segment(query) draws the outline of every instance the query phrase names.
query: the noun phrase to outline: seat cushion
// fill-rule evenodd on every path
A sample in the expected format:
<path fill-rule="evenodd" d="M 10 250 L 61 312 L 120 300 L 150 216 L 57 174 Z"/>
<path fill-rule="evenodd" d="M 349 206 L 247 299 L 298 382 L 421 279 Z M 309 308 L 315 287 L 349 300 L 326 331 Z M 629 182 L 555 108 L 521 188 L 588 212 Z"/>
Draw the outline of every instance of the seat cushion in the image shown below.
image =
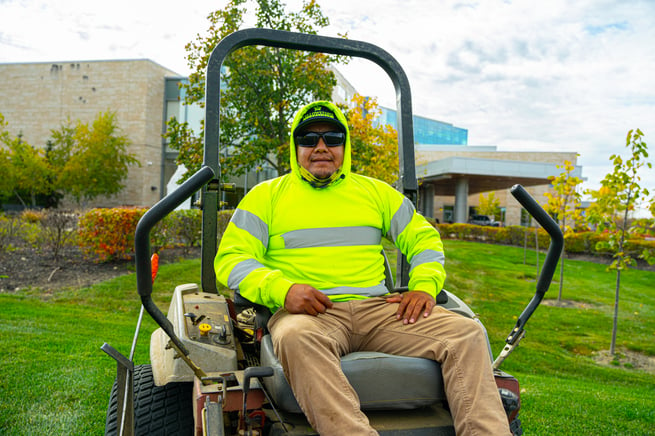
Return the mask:
<path fill-rule="evenodd" d="M 440 365 L 436 362 L 428 359 L 399 356 L 375 352 L 355 352 L 342 357 L 341 364 L 344 373 L 357 393 L 363 410 L 402 409 L 410 409 L 430 405 L 446 399 L 444 391 Z M 264 379 L 264 384 L 279 409 L 294 413 L 302 413 L 283 372 L 282 367 L 274 353 L 270 335 L 266 335 L 262 340 L 261 353 L 261 365 L 273 368 L 275 375 Z"/>

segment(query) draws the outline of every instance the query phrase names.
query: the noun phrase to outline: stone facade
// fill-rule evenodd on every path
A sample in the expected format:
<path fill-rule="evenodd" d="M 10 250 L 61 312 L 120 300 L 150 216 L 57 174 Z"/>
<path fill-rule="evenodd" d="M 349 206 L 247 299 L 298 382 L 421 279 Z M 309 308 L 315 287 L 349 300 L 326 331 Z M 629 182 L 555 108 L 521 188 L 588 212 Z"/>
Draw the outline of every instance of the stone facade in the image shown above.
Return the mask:
<path fill-rule="evenodd" d="M 53 129 L 57 129 L 69 119 L 74 121 L 92 122 L 100 112 L 111 111 L 116 113 L 117 124 L 130 140 L 129 152 L 134 154 L 142 166 L 130 168 L 125 190 L 112 198 L 97 198 L 91 206 L 109 207 L 121 205 L 150 206 L 159 200 L 162 183 L 162 131 L 164 111 L 164 78 L 179 75 L 149 60 L 118 60 L 114 61 L 85 61 L 17 64 L 0 64 L 0 111 L 4 116 L 10 132 L 15 135 L 21 133 L 25 141 L 36 147 L 45 147 Z"/>
<path fill-rule="evenodd" d="M 468 151 L 466 146 L 456 148 L 452 146 L 449 150 L 429 151 L 419 150 L 416 154 L 417 165 L 453 156 L 514 161 L 523 161 L 560 164 L 563 164 L 566 159 L 575 164 L 577 160 L 577 154 L 574 152 L 552 152 L 500 151 L 492 150 L 496 147 L 471 147 L 472 151 Z M 489 151 L 485 151 L 475 150 L 479 148 L 489 148 Z"/>

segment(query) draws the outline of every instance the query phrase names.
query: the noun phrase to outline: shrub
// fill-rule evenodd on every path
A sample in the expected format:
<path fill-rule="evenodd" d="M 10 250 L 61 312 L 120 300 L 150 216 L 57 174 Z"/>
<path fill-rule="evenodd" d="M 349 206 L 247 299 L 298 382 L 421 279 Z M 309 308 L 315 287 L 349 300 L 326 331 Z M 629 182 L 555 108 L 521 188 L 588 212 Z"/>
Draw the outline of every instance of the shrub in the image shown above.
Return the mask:
<path fill-rule="evenodd" d="M 25 221 L 19 217 L 15 216 L 8 216 L 0 213 L 0 254 L 13 251 L 21 247 L 26 243 L 34 246 L 40 232 L 40 228 L 38 224 L 31 222 Z"/>
<path fill-rule="evenodd" d="M 38 249 L 48 251 L 57 261 L 61 253 L 64 249 L 74 244 L 79 217 L 77 214 L 70 211 L 60 210 L 47 210 L 43 215 L 40 221 L 41 230 L 38 235 Z"/>
<path fill-rule="evenodd" d="M 546 249 L 550 243 L 550 238 L 546 231 L 541 228 L 537 228 L 535 238 L 535 227 L 529 228 L 521 226 L 493 227 L 472 225 L 465 223 L 456 223 L 452 224 L 435 224 L 442 238 L 447 239 L 474 240 L 484 242 L 491 242 L 499 244 L 518 246 L 526 246 L 530 248 L 536 248 L 536 240 L 538 239 L 539 249 Z M 565 235 L 565 249 L 566 253 L 584 254 L 604 256 L 609 254 L 608 250 L 603 248 L 607 240 L 607 235 L 600 235 L 594 232 L 588 232 L 570 233 Z M 655 250 L 655 241 L 641 240 L 628 240 L 628 249 L 635 257 L 647 250 Z"/>
<path fill-rule="evenodd" d="M 11 251 L 13 251 L 15 247 L 14 244 L 19 232 L 20 228 L 20 222 L 16 219 L 9 217 L 4 214 L 0 213 L 0 254 Z"/>
<path fill-rule="evenodd" d="M 99 262 L 132 258 L 134 250 L 134 233 L 139 220 L 147 210 L 146 208 L 114 208 L 112 209 L 93 209 L 82 216 L 79 223 L 79 244 L 86 256 Z M 165 248 L 182 245 L 187 253 L 192 246 L 200 245 L 202 230 L 202 212 L 198 209 L 174 211 L 164 218 L 151 231 L 150 238 L 153 250 L 158 252 Z M 219 230 L 227 225 L 232 212 L 227 213 L 220 211 L 218 222 Z"/>
<path fill-rule="evenodd" d="M 507 242 L 505 243 L 512 245 L 521 246 L 525 245 L 527 238 L 528 243 L 532 242 L 532 246 L 534 246 L 534 234 L 533 230 L 528 228 L 526 232 L 526 227 L 518 226 L 509 226 L 504 228 L 506 232 Z M 530 233 L 529 235 L 526 233 Z"/>
<path fill-rule="evenodd" d="M 41 222 L 46 213 L 41 210 L 29 209 L 24 209 L 20 214 L 20 219 L 24 222 L 35 224 Z"/>
<path fill-rule="evenodd" d="M 178 210 L 173 212 L 161 222 L 165 224 L 166 232 L 168 235 L 168 242 L 174 242 L 181 243 L 186 253 L 194 246 L 199 245 L 202 235 L 202 211 L 198 209 L 190 209 L 186 210 Z"/>
<path fill-rule="evenodd" d="M 170 223 L 170 215 L 168 215 L 157 223 L 151 231 L 150 236 L 151 248 L 155 253 L 159 253 L 162 249 L 173 246 L 173 238 L 171 234 Z"/>
<path fill-rule="evenodd" d="M 235 210 L 222 210 L 218 212 L 218 237 L 219 242 Z"/>
<path fill-rule="evenodd" d="M 113 208 L 111 209 L 93 209 L 84 214 L 80 219 L 78 233 L 80 246 L 85 255 L 97 262 L 124 259 L 131 259 L 134 252 L 134 233 L 139 220 L 145 212 L 146 208 Z"/>
<path fill-rule="evenodd" d="M 589 253 L 588 234 L 589 232 L 585 232 L 583 233 L 568 233 L 564 235 L 565 246 L 565 250 L 567 253 L 578 254 L 582 254 Z"/>

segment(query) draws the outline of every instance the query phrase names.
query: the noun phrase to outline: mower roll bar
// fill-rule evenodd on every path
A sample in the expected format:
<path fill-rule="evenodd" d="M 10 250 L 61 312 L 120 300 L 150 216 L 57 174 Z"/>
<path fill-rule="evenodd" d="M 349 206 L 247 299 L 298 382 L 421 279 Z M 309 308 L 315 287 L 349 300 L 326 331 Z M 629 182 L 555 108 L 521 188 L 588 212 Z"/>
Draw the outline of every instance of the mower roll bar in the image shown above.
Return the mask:
<path fill-rule="evenodd" d="M 413 123 L 410 85 L 406 75 L 400 64 L 389 53 L 377 46 L 366 42 L 330 37 L 267 29 L 254 28 L 241 30 L 228 35 L 220 41 L 211 53 L 206 70 L 204 160 L 204 164 L 212 169 L 220 180 L 219 152 L 221 67 L 226 57 L 233 51 L 242 47 L 256 45 L 357 57 L 368 59 L 382 68 L 390 78 L 396 91 L 397 111 L 400 191 L 416 205 L 418 189 L 418 184 L 415 172 Z M 201 265 L 202 287 L 205 292 L 217 292 L 213 262 L 217 249 L 217 212 L 220 183 L 216 183 L 204 187 L 202 192 L 203 218 L 202 259 Z M 399 285 L 407 285 L 409 278 L 409 266 L 404 256 L 399 256 Z"/>

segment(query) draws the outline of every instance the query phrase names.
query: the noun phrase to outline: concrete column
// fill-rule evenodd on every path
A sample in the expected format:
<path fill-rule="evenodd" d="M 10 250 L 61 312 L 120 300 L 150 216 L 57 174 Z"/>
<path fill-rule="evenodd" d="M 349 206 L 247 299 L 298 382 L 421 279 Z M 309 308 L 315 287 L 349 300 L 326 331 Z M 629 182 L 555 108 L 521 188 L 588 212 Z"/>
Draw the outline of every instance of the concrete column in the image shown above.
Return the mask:
<path fill-rule="evenodd" d="M 434 218 L 434 185 L 430 184 L 424 184 L 419 188 L 420 192 L 420 203 L 419 205 L 420 209 L 420 213 L 425 217 Z"/>
<path fill-rule="evenodd" d="M 460 178 L 456 181 L 455 194 L 454 217 L 454 223 L 463 223 L 467 222 L 468 214 L 468 178 Z"/>

